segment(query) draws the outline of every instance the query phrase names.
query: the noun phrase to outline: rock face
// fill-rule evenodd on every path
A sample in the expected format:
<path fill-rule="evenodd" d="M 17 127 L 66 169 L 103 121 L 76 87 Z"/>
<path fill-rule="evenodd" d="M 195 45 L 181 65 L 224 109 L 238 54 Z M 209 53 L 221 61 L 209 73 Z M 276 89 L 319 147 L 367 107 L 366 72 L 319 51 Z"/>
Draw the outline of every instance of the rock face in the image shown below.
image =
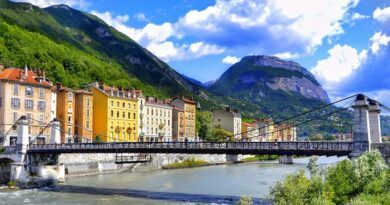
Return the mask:
<path fill-rule="evenodd" d="M 276 57 L 270 56 L 262 56 L 247 56 L 227 70 L 209 89 L 220 94 L 235 96 L 247 97 L 255 101 L 263 100 L 267 98 L 271 98 L 275 95 L 296 95 L 310 99 L 318 100 L 324 103 L 329 103 L 329 97 L 315 78 L 314 75 L 294 61 L 285 61 Z"/>

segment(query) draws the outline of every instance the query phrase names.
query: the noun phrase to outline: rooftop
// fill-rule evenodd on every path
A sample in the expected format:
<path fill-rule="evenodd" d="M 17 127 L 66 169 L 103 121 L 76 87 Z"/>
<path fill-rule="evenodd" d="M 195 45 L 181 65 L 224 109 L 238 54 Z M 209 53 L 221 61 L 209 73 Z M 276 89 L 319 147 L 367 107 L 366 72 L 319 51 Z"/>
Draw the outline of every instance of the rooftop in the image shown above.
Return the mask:
<path fill-rule="evenodd" d="M 43 71 L 39 71 L 35 72 L 31 70 L 30 70 L 26 67 L 25 69 L 13 68 L 7 68 L 3 69 L 0 73 L 0 80 L 3 80 L 16 82 L 33 85 L 37 86 L 52 87 L 52 84 L 45 78 L 45 74 Z"/>

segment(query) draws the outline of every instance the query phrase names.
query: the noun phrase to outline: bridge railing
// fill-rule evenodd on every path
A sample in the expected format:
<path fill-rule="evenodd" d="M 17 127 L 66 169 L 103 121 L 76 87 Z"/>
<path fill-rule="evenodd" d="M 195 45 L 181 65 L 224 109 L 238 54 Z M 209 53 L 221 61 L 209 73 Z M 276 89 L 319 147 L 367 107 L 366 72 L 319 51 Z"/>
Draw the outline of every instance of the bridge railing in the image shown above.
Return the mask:
<path fill-rule="evenodd" d="M 84 143 L 62 144 L 30 144 L 28 148 L 29 151 L 60 150 L 102 150 L 106 149 L 110 150 L 135 149 L 167 149 L 165 150 L 174 149 L 196 149 L 198 150 L 213 149 L 246 150 L 323 150 L 344 151 L 348 151 L 352 150 L 352 142 L 186 142 L 188 143 L 182 142 L 115 142 L 111 143 Z"/>

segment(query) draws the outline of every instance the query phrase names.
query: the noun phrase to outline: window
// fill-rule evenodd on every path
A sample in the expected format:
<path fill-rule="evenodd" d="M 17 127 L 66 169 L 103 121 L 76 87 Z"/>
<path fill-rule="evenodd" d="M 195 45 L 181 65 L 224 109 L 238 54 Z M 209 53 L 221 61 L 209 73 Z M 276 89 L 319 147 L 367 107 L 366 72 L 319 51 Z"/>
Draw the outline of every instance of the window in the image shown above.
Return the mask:
<path fill-rule="evenodd" d="M 28 110 L 32 110 L 33 108 L 33 100 L 26 99 L 25 102 L 25 109 Z"/>
<path fill-rule="evenodd" d="M 122 113 L 122 118 L 125 118 L 125 112 Z"/>
<path fill-rule="evenodd" d="M 32 123 L 32 119 L 33 117 L 31 113 L 27 113 L 27 123 L 30 124 Z"/>
<path fill-rule="evenodd" d="M 14 84 L 13 87 L 13 94 L 15 95 L 19 95 L 19 85 L 18 84 Z"/>
<path fill-rule="evenodd" d="M 16 122 L 19 118 L 19 113 L 17 112 L 13 112 L 13 122 Z"/>
<path fill-rule="evenodd" d="M 45 119 L 43 114 L 40 114 L 39 117 L 39 121 L 42 125 L 43 124 L 45 123 Z"/>
<path fill-rule="evenodd" d="M 44 90 L 41 88 L 39 90 L 39 98 L 44 98 L 45 96 Z"/>
<path fill-rule="evenodd" d="M 86 127 L 89 131 L 90 127 L 90 121 L 88 119 L 86 122 Z"/>
<path fill-rule="evenodd" d="M 128 103 L 128 109 L 131 109 L 131 105 L 132 104 Z"/>
<path fill-rule="evenodd" d="M 125 103 L 123 101 L 122 106 L 124 109 L 125 107 Z"/>
<path fill-rule="evenodd" d="M 68 93 L 68 101 L 72 101 L 73 99 L 73 93 L 69 92 Z"/>
<path fill-rule="evenodd" d="M 72 124 L 72 116 L 68 116 L 68 123 L 71 124 Z"/>
<path fill-rule="evenodd" d="M 118 100 L 117 105 L 117 107 L 120 107 L 120 104 Z"/>
<path fill-rule="evenodd" d="M 68 127 L 67 133 L 68 135 L 72 135 L 72 128 L 70 127 Z"/>
<path fill-rule="evenodd" d="M 88 96 L 86 99 L 86 105 L 89 109 L 90 105 L 90 98 Z"/>
<path fill-rule="evenodd" d="M 136 113 L 133 113 L 133 119 L 136 119 Z"/>
<path fill-rule="evenodd" d="M 128 119 L 131 119 L 131 114 L 132 113 L 128 112 Z"/>
<path fill-rule="evenodd" d="M 117 113 L 117 118 L 119 118 L 120 114 L 118 110 Z"/>
<path fill-rule="evenodd" d="M 45 111 L 45 107 L 46 107 L 45 101 L 38 101 L 38 110 L 41 111 Z"/>
<path fill-rule="evenodd" d="M 25 95 L 28 96 L 33 96 L 33 88 L 30 86 L 26 86 L 25 89 Z"/>
<path fill-rule="evenodd" d="M 170 120 L 168 120 L 168 126 L 170 126 Z"/>
<path fill-rule="evenodd" d="M 18 98 L 11 98 L 11 107 L 15 109 L 19 109 L 20 105 L 20 99 Z"/>
<path fill-rule="evenodd" d="M 134 109 L 137 109 L 136 104 L 133 104 Z"/>
<path fill-rule="evenodd" d="M 114 101 L 112 101 L 110 102 L 111 106 L 114 106 Z"/>
<path fill-rule="evenodd" d="M 0 109 L 2 106 L 2 97 L 0 97 Z"/>
<path fill-rule="evenodd" d="M 90 117 L 90 109 L 86 109 L 86 116 L 89 117 Z"/>
<path fill-rule="evenodd" d="M 111 110 L 111 117 L 114 117 L 114 112 L 115 111 Z"/>

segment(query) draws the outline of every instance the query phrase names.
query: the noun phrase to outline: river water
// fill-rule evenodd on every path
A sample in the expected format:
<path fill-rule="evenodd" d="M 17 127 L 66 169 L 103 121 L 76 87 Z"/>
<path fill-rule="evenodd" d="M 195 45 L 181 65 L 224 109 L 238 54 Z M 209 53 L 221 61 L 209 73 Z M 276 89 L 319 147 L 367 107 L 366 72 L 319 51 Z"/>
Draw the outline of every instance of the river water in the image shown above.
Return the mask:
<path fill-rule="evenodd" d="M 74 205 L 79 204 L 143 204 L 147 205 L 158 204 L 234 204 L 237 199 L 242 195 L 249 195 L 255 198 L 256 204 L 270 204 L 266 199 L 269 193 L 270 187 L 287 175 L 301 169 L 305 169 L 310 158 L 301 158 L 299 159 L 294 159 L 294 165 L 285 165 L 279 164 L 275 161 L 269 162 L 261 162 L 212 166 L 187 169 L 167 170 L 161 170 L 145 172 L 137 172 L 133 173 L 127 172 L 108 174 L 93 175 L 89 176 L 69 178 L 66 183 L 58 185 L 54 187 L 26 190 L 8 191 L 0 190 L 0 204 L 70 204 Z M 320 166 L 325 166 L 334 163 L 344 158 L 330 157 L 320 157 L 318 162 Z"/>

